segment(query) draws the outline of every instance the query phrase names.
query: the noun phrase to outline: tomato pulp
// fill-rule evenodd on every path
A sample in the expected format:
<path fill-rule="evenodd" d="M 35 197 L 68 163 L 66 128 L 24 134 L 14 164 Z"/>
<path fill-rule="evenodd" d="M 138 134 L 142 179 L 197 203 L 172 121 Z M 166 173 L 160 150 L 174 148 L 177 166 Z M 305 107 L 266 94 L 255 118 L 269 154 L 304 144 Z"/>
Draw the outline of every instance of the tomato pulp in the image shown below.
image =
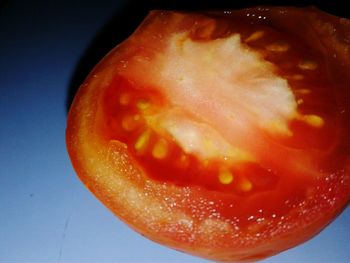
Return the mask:
<path fill-rule="evenodd" d="M 245 261 L 262 259 L 304 242 L 319 232 L 347 206 L 350 196 L 350 140 L 349 123 L 350 78 L 347 73 L 350 68 L 350 22 L 312 9 L 262 7 L 235 11 L 190 13 L 165 11 L 153 11 L 131 37 L 116 47 L 99 63 L 80 88 L 69 113 L 67 132 L 67 146 L 74 168 L 86 186 L 121 219 L 143 235 L 164 245 L 206 258 L 219 261 Z"/>

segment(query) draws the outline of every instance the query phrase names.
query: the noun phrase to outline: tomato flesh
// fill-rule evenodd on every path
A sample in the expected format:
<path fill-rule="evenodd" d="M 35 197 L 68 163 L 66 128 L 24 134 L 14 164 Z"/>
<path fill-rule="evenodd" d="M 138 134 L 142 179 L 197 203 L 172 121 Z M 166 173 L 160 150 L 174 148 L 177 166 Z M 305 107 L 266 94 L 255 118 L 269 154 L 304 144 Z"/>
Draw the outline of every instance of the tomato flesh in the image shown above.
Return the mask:
<path fill-rule="evenodd" d="M 293 19 L 310 15 L 318 23 L 324 19 L 334 24 L 334 18 L 314 10 L 257 8 L 237 11 L 199 13 L 153 12 L 140 27 L 133 36 L 110 53 L 91 74 L 75 99 L 68 121 L 67 144 L 75 169 L 89 189 L 123 220 L 147 237 L 169 246 L 213 260 L 252 260 L 266 257 L 301 243 L 314 235 L 326 225 L 348 204 L 350 196 L 350 178 L 349 115 L 346 101 L 350 95 L 343 83 L 349 83 L 350 79 L 344 72 L 350 68 L 349 58 L 345 59 L 342 43 L 330 47 L 328 39 L 315 37 L 318 29 L 307 27 L 302 35 Z"/>

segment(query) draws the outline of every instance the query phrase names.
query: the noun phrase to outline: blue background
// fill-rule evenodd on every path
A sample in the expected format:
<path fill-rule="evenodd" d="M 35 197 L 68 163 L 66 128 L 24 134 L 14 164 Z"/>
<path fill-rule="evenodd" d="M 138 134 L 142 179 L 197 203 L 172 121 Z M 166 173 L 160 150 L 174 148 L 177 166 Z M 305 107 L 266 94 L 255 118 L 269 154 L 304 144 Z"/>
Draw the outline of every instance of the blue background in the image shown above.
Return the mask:
<path fill-rule="evenodd" d="M 73 3 L 66 1 L 6 1 L 0 3 L 0 263 L 29 262 L 99 262 L 170 262 L 208 262 L 158 245 L 133 232 L 115 217 L 86 190 L 73 171 L 65 147 L 65 130 L 67 109 L 77 87 L 95 63 L 111 48 L 131 32 L 150 8 L 161 7 L 160 1 L 146 1 L 142 4 L 136 1 L 77 1 Z M 350 255 L 350 209 L 347 209 L 341 216 L 317 237 L 303 245 L 266 260 L 266 262 L 348 262 Z M 344 9 L 329 5 L 329 10 L 345 15 Z M 176 5 L 165 1 L 168 8 L 176 8 Z M 191 8 L 195 7 L 193 2 Z"/>

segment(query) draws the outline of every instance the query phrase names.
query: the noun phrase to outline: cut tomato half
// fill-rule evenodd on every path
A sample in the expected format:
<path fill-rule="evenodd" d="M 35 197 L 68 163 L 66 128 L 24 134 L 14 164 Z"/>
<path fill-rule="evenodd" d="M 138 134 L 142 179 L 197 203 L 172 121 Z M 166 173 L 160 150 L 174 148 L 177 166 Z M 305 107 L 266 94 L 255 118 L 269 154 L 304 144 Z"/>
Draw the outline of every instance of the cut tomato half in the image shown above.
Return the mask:
<path fill-rule="evenodd" d="M 261 7 L 236 11 L 190 13 L 153 10 L 132 36 L 112 50 L 94 69 L 79 89 L 70 110 L 66 135 L 68 151 L 76 172 L 88 189 L 122 220 L 144 236 L 175 249 L 216 261 L 248 261 L 262 259 L 297 245 L 313 237 L 335 218 L 348 204 L 350 197 L 350 79 L 350 21 L 332 16 L 315 9 Z"/>

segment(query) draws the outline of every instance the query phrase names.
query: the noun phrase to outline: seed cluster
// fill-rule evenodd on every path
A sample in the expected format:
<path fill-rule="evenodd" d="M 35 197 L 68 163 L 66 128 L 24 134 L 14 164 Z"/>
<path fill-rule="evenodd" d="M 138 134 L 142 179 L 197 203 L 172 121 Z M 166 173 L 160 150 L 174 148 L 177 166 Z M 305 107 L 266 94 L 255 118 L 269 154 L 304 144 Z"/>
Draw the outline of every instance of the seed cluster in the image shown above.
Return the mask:
<path fill-rule="evenodd" d="M 307 58 L 300 58 L 297 66 L 302 72 L 288 76 L 285 78 L 295 81 L 301 81 L 305 79 L 304 75 L 309 73 L 309 72 L 317 70 L 318 64 L 315 60 Z M 325 123 L 322 117 L 318 115 L 314 114 L 300 114 L 297 116 L 295 116 L 296 119 L 305 123 L 315 128 L 322 128 Z M 287 53 L 292 47 L 287 41 L 281 40 L 266 45 L 265 48 L 268 51 L 276 54 L 281 53 Z M 299 105 L 304 104 L 305 100 L 301 97 L 303 96 L 310 95 L 312 91 L 308 88 L 294 88 L 293 91 L 297 99 L 297 104 Z M 250 44 L 256 41 L 260 40 L 266 35 L 264 31 L 259 30 L 252 33 L 247 37 L 245 38 L 244 43 Z"/>
<path fill-rule="evenodd" d="M 149 174 L 158 173 L 158 177 L 164 179 L 166 176 L 173 175 L 173 179 L 189 183 L 195 181 L 200 184 L 206 184 L 218 189 L 227 189 L 242 193 L 250 192 L 259 188 L 255 181 L 241 172 L 237 172 L 233 166 L 223 160 L 200 160 L 177 145 L 176 139 L 160 127 L 157 122 L 149 121 L 156 114 L 162 111 L 162 105 L 157 105 L 157 99 L 152 98 L 152 95 L 141 89 L 137 90 L 129 86 L 127 90 L 119 93 L 118 102 L 118 106 L 121 110 L 122 114 L 118 118 L 120 127 L 126 134 L 127 143 L 136 159 L 147 162 L 151 162 L 151 169 L 156 169 Z M 293 45 L 286 40 L 280 40 L 269 42 L 263 39 L 269 34 L 263 30 L 257 30 L 242 38 L 241 41 L 253 49 L 256 42 L 265 41 L 264 50 L 260 52 L 265 56 L 268 56 L 266 52 L 275 56 L 282 56 L 293 49 Z M 300 70 L 291 74 L 282 76 L 289 81 L 299 83 L 305 80 L 310 72 L 318 70 L 318 63 L 314 60 L 307 58 L 300 58 L 295 67 Z M 306 114 L 298 113 L 297 116 L 291 116 L 296 120 L 304 123 L 312 128 L 321 129 L 325 123 L 324 119 L 318 114 Z M 297 106 L 304 105 L 307 98 L 312 92 L 312 89 L 302 86 L 291 86 L 295 97 Z M 209 30 L 197 30 L 201 38 L 209 38 L 215 30 L 215 24 L 208 23 Z M 207 142 L 203 140 L 203 148 Z M 276 62 L 276 66 L 281 66 Z M 253 168 L 252 173 L 256 172 Z"/>
<path fill-rule="evenodd" d="M 147 160 L 147 162 L 159 167 L 166 166 L 166 171 L 163 171 L 164 174 L 157 176 L 165 176 L 165 173 L 169 174 L 173 173 L 175 177 L 181 177 L 181 174 L 186 174 L 184 181 L 191 182 L 191 180 L 201 182 L 206 181 L 207 185 L 215 185 L 223 187 L 241 193 L 245 193 L 251 191 L 254 187 L 252 182 L 245 176 L 241 173 L 237 173 L 223 160 L 219 161 L 215 160 L 200 160 L 194 156 L 183 151 L 176 143 L 175 139 L 164 132 L 159 132 L 160 128 L 154 126 L 155 124 L 147 121 L 150 115 L 149 112 L 153 113 L 157 110 L 158 105 L 142 93 L 142 98 L 138 95 L 134 95 L 134 90 L 128 93 L 123 92 L 119 96 L 119 107 L 124 114 L 120 117 L 120 128 L 129 136 L 126 136 L 128 144 L 135 157 L 141 160 Z M 158 173 L 162 173 L 158 167 Z"/>

